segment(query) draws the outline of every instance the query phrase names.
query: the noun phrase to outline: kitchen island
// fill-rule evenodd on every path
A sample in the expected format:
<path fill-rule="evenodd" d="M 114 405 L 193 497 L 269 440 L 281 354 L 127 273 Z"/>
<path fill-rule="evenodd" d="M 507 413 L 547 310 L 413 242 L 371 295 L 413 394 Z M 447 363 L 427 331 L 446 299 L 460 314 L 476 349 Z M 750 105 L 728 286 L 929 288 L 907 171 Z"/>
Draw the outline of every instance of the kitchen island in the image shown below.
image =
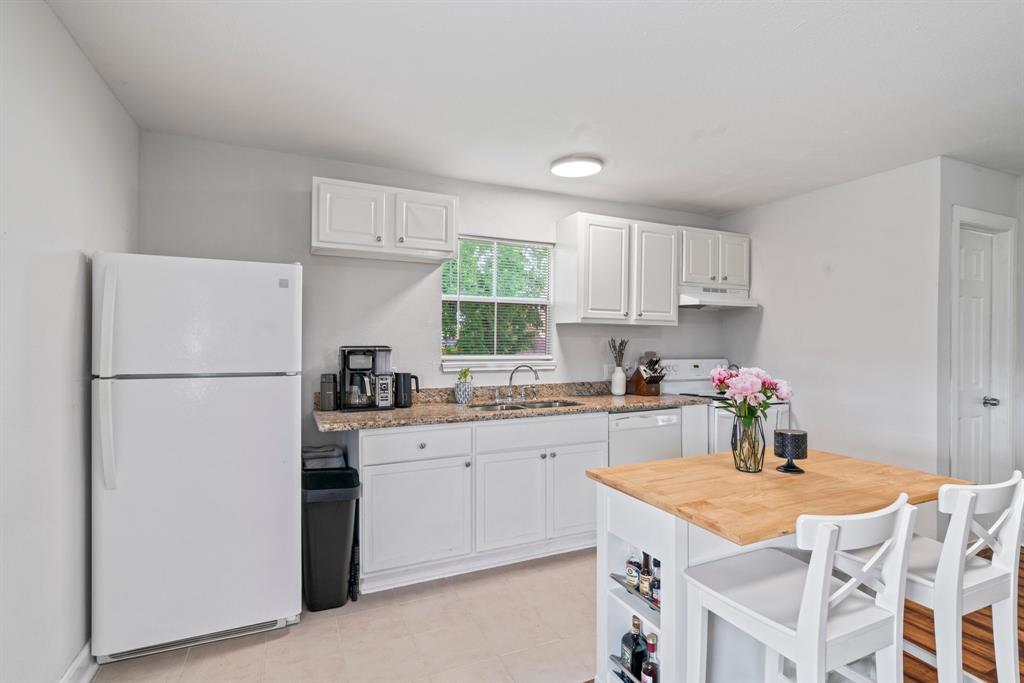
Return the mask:
<path fill-rule="evenodd" d="M 891 503 L 904 491 L 914 505 L 936 500 L 940 485 L 965 482 L 947 477 L 819 451 L 809 451 L 802 476 L 782 474 L 773 469 L 777 463 L 769 447 L 765 457 L 765 470 L 756 474 L 741 473 L 734 468 L 730 452 L 589 470 L 586 475 L 597 483 L 597 681 L 616 682 L 615 665 L 608 657 L 620 653 L 620 640 L 635 613 L 643 620 L 644 632 L 658 633 L 662 683 L 683 681 L 685 668 L 685 568 L 760 547 L 795 548 L 796 519 L 802 514 L 854 514 L 876 510 Z M 764 681 L 763 646 L 714 615 L 709 624 L 708 681 Z M 661 609 L 657 609 L 615 579 L 625 573 L 626 562 L 633 548 L 661 561 Z"/>

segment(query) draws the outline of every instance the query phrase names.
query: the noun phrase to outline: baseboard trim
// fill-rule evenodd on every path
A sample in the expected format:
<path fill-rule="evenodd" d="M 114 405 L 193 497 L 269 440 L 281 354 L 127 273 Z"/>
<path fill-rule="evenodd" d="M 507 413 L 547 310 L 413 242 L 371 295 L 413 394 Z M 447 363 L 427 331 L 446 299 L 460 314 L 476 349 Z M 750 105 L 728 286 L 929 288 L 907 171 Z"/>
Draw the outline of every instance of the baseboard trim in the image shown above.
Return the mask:
<path fill-rule="evenodd" d="M 360 593 L 365 594 L 497 567 L 515 563 L 592 547 L 596 545 L 596 533 L 592 531 L 541 542 L 482 552 L 447 560 L 376 572 L 362 575 L 360 581 Z"/>
<path fill-rule="evenodd" d="M 91 683 L 98 670 L 99 666 L 91 655 L 90 649 L 91 645 L 90 641 L 86 641 L 83 647 L 71 663 L 61 678 L 59 683 Z"/>

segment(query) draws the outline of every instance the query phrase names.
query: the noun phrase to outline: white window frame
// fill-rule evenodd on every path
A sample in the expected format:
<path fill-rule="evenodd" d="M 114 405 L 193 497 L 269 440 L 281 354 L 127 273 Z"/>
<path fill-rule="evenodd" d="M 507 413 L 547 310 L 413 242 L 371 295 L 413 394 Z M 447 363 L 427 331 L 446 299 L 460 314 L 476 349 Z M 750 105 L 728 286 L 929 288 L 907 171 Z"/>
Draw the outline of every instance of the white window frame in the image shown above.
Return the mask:
<path fill-rule="evenodd" d="M 550 252 L 548 274 L 547 298 L 505 297 L 497 297 L 497 264 L 495 264 L 492 289 L 496 296 L 490 297 L 441 294 L 441 301 L 526 304 L 538 304 L 547 306 L 546 322 L 547 326 L 548 353 L 543 355 L 441 355 L 441 371 L 447 373 L 456 373 L 462 368 L 469 368 L 474 371 L 491 371 L 510 370 L 521 364 L 528 364 L 537 370 L 554 370 L 557 365 L 552 352 L 554 326 L 553 322 L 554 244 L 547 242 L 508 239 L 462 233 L 456 239 L 456 259 L 460 253 L 460 240 L 472 240 L 515 245 L 540 246 L 549 248 Z"/>

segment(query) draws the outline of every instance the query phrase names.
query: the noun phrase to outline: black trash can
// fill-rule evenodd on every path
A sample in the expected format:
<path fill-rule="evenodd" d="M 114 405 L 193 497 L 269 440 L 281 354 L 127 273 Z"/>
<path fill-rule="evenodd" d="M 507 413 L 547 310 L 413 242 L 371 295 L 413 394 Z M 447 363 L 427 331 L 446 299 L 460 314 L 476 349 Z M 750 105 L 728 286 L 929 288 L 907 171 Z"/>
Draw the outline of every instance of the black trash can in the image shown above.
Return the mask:
<path fill-rule="evenodd" d="M 303 594 L 308 610 L 315 611 L 339 607 L 348 602 L 350 591 L 357 590 L 356 569 L 353 564 L 355 549 L 357 505 L 361 489 L 357 470 L 350 466 L 302 471 L 303 581 Z"/>

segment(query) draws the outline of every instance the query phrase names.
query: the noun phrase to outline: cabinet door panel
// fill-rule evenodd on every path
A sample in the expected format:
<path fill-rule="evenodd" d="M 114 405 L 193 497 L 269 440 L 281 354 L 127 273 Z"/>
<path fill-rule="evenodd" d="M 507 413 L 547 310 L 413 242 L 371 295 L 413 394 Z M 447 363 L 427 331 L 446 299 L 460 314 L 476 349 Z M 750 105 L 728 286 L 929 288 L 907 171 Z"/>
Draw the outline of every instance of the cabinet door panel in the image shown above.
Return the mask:
<path fill-rule="evenodd" d="M 750 239 L 745 236 L 722 234 L 720 238 L 720 280 L 724 285 L 749 286 L 749 261 Z"/>
<path fill-rule="evenodd" d="M 464 555 L 472 551 L 472 468 L 465 465 L 472 462 L 469 456 L 454 457 L 387 465 L 362 467 L 364 493 L 361 508 L 361 541 L 364 570 L 369 572 Z"/>
<path fill-rule="evenodd" d="M 451 196 L 425 192 L 403 191 L 395 193 L 396 221 L 396 249 L 421 249 L 454 252 L 456 225 L 457 199 Z"/>
<path fill-rule="evenodd" d="M 476 461 L 476 550 L 481 551 L 543 540 L 546 532 L 546 451 L 541 449 L 506 453 L 478 455 Z"/>
<path fill-rule="evenodd" d="M 683 233 L 683 253 L 680 283 L 695 283 L 700 284 L 717 283 L 719 263 L 719 243 L 718 234 L 712 231 L 686 228 Z"/>
<path fill-rule="evenodd" d="M 588 219 L 585 228 L 585 245 L 581 317 L 587 318 L 628 319 L 629 259 L 629 223 L 624 221 Z"/>
<path fill-rule="evenodd" d="M 633 229 L 632 251 L 634 255 L 633 270 L 633 316 L 637 322 L 676 322 L 678 315 L 678 228 L 645 223 L 639 223 Z"/>
<path fill-rule="evenodd" d="M 355 183 L 351 184 L 320 182 L 317 187 L 318 205 L 317 241 L 333 245 L 352 245 L 376 247 L 383 247 L 383 239 L 385 216 L 386 194 L 383 188 Z"/>
<path fill-rule="evenodd" d="M 595 482 L 586 477 L 586 469 L 607 467 L 607 445 L 603 443 L 559 447 L 549 452 L 548 463 L 548 509 L 547 536 L 551 538 L 596 530 Z"/>

